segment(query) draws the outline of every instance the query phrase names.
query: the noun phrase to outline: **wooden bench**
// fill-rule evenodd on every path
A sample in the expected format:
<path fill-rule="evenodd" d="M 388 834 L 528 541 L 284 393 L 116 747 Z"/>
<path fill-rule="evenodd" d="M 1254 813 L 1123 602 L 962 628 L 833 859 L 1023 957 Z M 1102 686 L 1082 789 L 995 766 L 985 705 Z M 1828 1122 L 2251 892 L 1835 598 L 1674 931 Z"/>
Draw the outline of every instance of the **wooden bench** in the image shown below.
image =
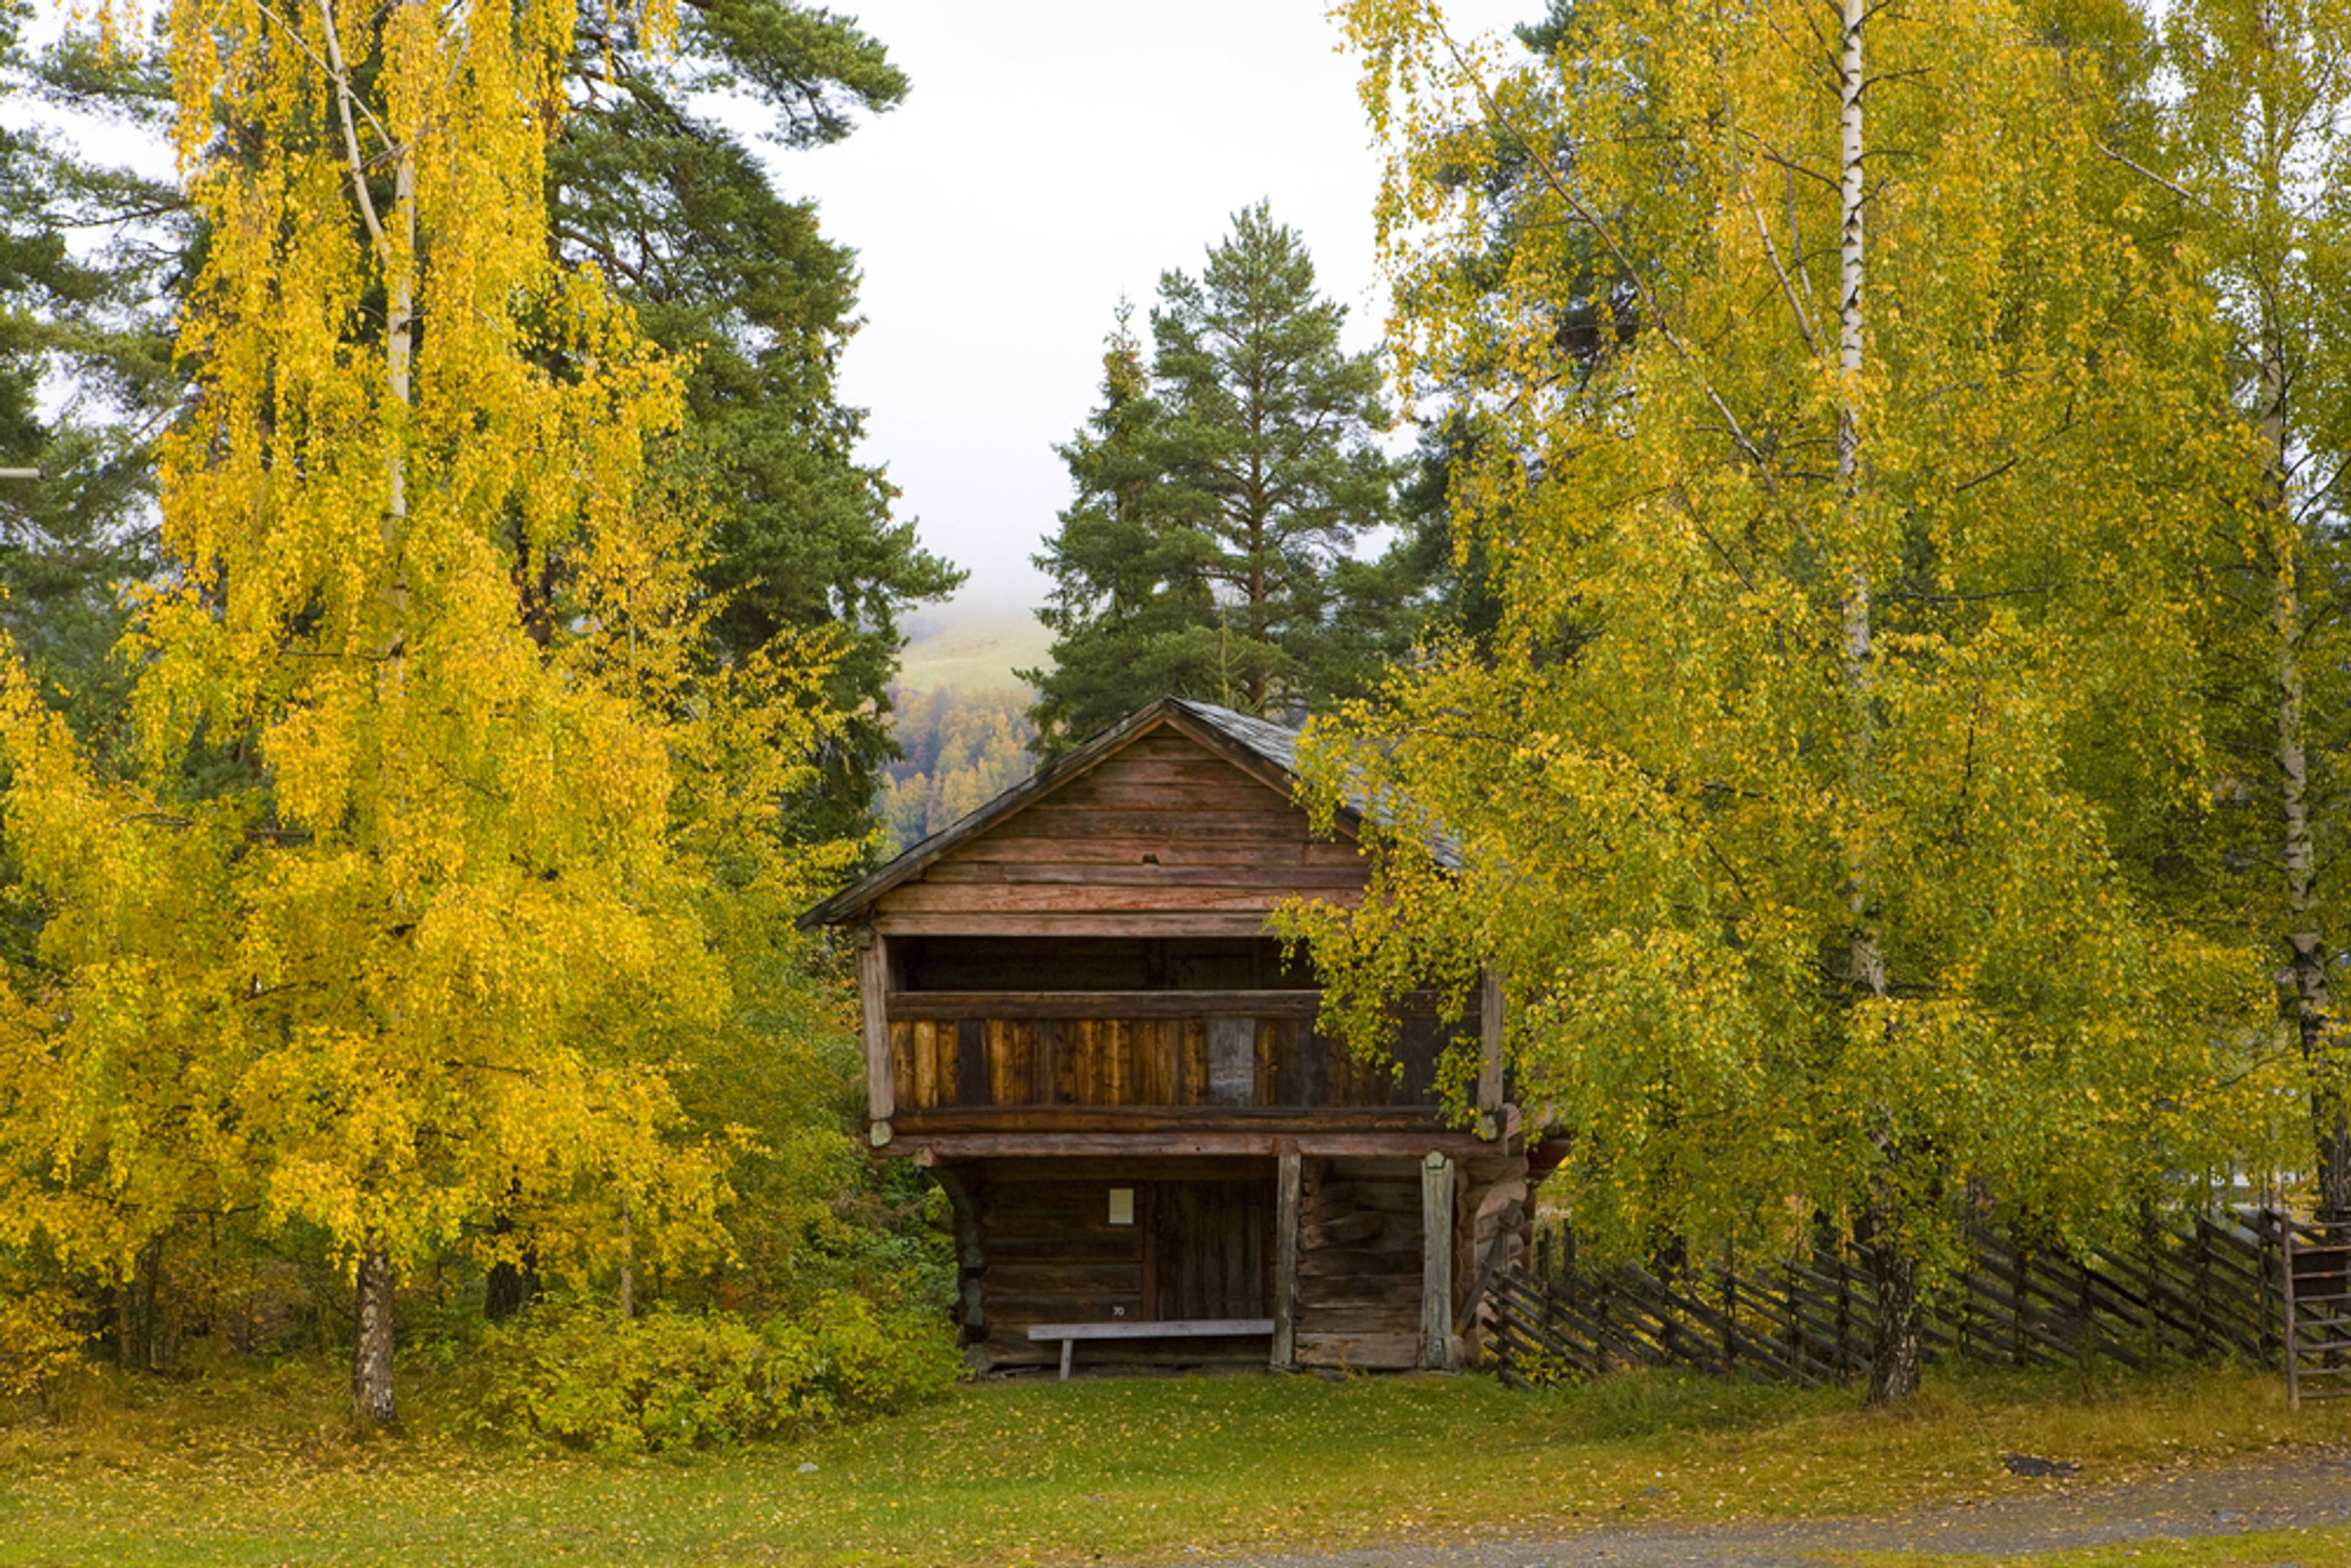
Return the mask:
<path fill-rule="evenodd" d="M 1027 1336 L 1034 1343 L 1060 1342 L 1061 1347 L 1060 1376 L 1065 1381 L 1071 1372 L 1074 1346 L 1080 1340 L 1102 1341 L 1175 1338 L 1271 1336 L 1275 1329 L 1274 1320 L 1268 1318 L 1146 1321 L 1134 1320 L 1077 1323 L 1048 1323 L 1030 1326 Z"/>

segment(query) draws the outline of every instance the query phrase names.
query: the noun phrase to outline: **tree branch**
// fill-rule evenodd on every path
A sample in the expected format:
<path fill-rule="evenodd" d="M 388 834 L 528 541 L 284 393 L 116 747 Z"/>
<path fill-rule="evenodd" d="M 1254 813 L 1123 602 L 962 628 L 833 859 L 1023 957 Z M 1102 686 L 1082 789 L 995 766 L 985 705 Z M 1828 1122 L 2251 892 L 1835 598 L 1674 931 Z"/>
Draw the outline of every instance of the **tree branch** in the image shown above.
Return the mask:
<path fill-rule="evenodd" d="M 367 183 L 366 165 L 355 130 L 354 102 L 334 14 L 335 0 L 319 0 L 331 63 L 327 66 L 333 78 L 353 186 L 367 226 L 380 254 L 389 256 L 390 247 Z M 388 151 L 398 144 L 371 111 L 360 106 L 384 141 Z M 303 48 L 318 59 L 305 40 Z"/>
<path fill-rule="evenodd" d="M 1566 185 L 1553 162 L 1502 113 L 1483 78 L 1465 57 L 1449 33 L 1439 29 L 1439 37 L 1471 86 L 1489 121 L 1512 140 L 1554 194 L 1597 236 L 1647 308 L 1649 323 L 1677 356 L 1692 371 L 1703 394 L 1719 413 L 1735 445 L 1754 463 L 1768 489 L 1776 493 L 1777 482 L 1763 454 L 1747 435 L 1742 425 L 1698 364 L 1697 358 L 1672 328 L 1659 299 L 1602 217 Z"/>

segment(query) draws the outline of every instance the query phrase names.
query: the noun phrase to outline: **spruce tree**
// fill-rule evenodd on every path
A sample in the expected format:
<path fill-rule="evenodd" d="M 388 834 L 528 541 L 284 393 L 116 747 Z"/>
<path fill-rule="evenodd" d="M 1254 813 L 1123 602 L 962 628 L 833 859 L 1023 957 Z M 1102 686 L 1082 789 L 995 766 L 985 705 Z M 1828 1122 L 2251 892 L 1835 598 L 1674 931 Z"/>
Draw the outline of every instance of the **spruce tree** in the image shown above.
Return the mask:
<path fill-rule="evenodd" d="M 1393 422 L 1380 397 L 1379 355 L 1342 347 L 1344 308 L 1321 295 L 1304 243 L 1261 204 L 1235 214 L 1231 234 L 1210 251 L 1201 274 L 1165 273 L 1150 320 L 1153 355 L 1147 372 L 1123 312 L 1108 350 L 1102 403 L 1062 454 L 1078 495 L 1037 561 L 1056 581 L 1041 619 L 1056 634 L 1051 668 L 1020 673 L 1040 694 L 1033 713 L 1046 754 L 1063 749 L 1160 695 L 1175 692 L 1287 721 L 1364 690 L 1413 634 L 1422 587 L 1402 556 L 1359 562 L 1353 553 L 1361 536 L 1395 519 L 1395 468 L 1376 442 Z"/>
<path fill-rule="evenodd" d="M 119 706 L 120 671 L 108 658 L 124 619 L 118 584 L 144 576 L 152 565 L 152 430 L 181 393 L 169 350 L 167 282 L 186 235 L 184 210 L 175 191 L 129 172 L 92 165 L 41 131 L 0 125 L 0 466 L 16 472 L 0 482 L 0 630 L 16 643 L 60 708 L 85 733 L 101 727 Z M 20 33 L 26 11 L 0 0 L 0 99 L 32 91 L 35 73 Z M 49 84 L 69 98 L 71 82 Z"/>

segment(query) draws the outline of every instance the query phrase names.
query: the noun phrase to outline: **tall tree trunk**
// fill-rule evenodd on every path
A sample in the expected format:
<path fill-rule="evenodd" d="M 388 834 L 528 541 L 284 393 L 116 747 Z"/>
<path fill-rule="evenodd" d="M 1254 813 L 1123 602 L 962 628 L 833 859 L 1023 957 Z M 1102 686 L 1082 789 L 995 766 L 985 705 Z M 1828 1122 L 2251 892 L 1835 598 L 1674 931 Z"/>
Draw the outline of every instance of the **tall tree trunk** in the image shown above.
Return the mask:
<path fill-rule="evenodd" d="M 511 1317 L 540 1294 L 541 1287 L 535 1249 L 526 1247 L 517 1263 L 500 1259 L 492 1264 L 486 1281 L 485 1317 L 495 1323 Z M 502 1207 L 493 1219 L 492 1233 L 497 1236 L 512 1235 L 515 1227 L 510 1214 Z"/>
<path fill-rule="evenodd" d="M 355 1423 L 364 1430 L 390 1427 L 396 1419 L 392 1378 L 394 1342 L 393 1308 L 394 1272 L 386 1249 L 376 1241 L 362 1255 L 356 1280 L 357 1332 L 355 1336 L 352 1372 L 353 1411 Z"/>
<path fill-rule="evenodd" d="M 619 1309 L 624 1320 L 632 1318 L 635 1312 L 635 1278 L 632 1213 L 629 1199 L 623 1195 L 620 1206 L 622 1260 L 619 1280 Z"/>
<path fill-rule="evenodd" d="M 1919 1386 L 1922 1353 L 1917 1267 L 1896 1234 L 1874 1216 L 1858 1236 L 1870 1271 L 1878 1306 L 1866 1400 L 1871 1406 L 1902 1400 L 1916 1394 Z"/>
<path fill-rule="evenodd" d="M 1848 704 L 1847 755 L 1849 810 L 1865 810 L 1872 756 L 1871 654 L 1873 638 L 1871 583 L 1862 548 L 1860 382 L 1865 361 L 1863 291 L 1865 283 L 1863 131 L 1863 0 L 1843 0 L 1844 30 L 1840 63 L 1841 199 L 1839 372 L 1842 397 L 1837 417 L 1836 456 L 1843 551 L 1849 552 L 1841 609 L 1842 674 Z M 1875 923 L 1867 847 L 1857 832 L 1846 877 L 1853 925 L 1849 952 L 1852 982 L 1874 998 L 1886 995 L 1885 964 Z"/>
<path fill-rule="evenodd" d="M 2263 341 L 2260 369 L 2263 404 L 2259 431 L 2269 457 L 2271 621 L 2276 645 L 2276 760 L 2282 788 L 2281 857 L 2288 907 L 2286 946 L 2291 989 L 2284 1005 L 2291 1013 L 2307 1071 L 2320 1213 L 2329 1218 L 2351 1218 L 2351 1115 L 2346 1113 L 2327 969 L 2331 953 L 2321 927 L 2317 869 L 2309 800 L 2306 690 L 2300 660 L 2304 622 L 2299 580 L 2302 549 L 2288 488 L 2287 381 L 2282 343 L 2273 330 Z"/>
<path fill-rule="evenodd" d="M 1849 792 L 1852 810 L 1866 810 L 1875 725 L 1871 687 L 1872 590 L 1863 541 L 1860 392 L 1865 362 L 1865 207 L 1864 28 L 1869 9 L 1865 0 L 1842 0 L 1839 79 L 1840 267 L 1839 370 L 1844 397 L 1838 413 L 1836 460 L 1845 549 L 1853 552 L 1841 606 L 1843 673 L 1849 706 Z M 1859 1227 L 1880 1305 L 1868 1393 L 1871 1404 L 1907 1398 L 1918 1387 L 1920 1352 L 1916 1263 L 1905 1251 L 1892 1209 L 1898 1186 L 1889 1176 L 1879 1181 Z M 1856 833 L 1848 892 L 1852 925 L 1848 959 L 1851 984 L 1873 1001 L 1889 994 L 1865 838 Z M 1899 1157 L 1899 1145 L 1890 1127 L 1877 1141 L 1879 1157 L 1889 1164 Z"/>
<path fill-rule="evenodd" d="M 166 1356 L 158 1326 L 164 1239 L 158 1235 L 142 1245 L 135 1256 L 131 1274 L 118 1287 L 115 1297 L 118 1363 L 124 1369 L 162 1370 Z"/>
<path fill-rule="evenodd" d="M 1841 394 L 1835 445 L 1843 549 L 1850 553 L 1841 609 L 1843 674 L 1849 705 L 1848 767 L 1854 808 L 1859 810 L 1870 762 L 1871 588 L 1865 559 L 1861 553 L 1860 382 L 1865 362 L 1864 127 L 1862 100 L 1864 0 L 1843 0 L 1844 32 L 1840 63 L 1841 196 L 1839 370 Z M 1883 961 L 1872 926 L 1865 850 L 1859 850 L 1849 871 L 1849 893 L 1855 921 L 1853 943 L 1854 979 L 1877 996 L 1884 994 Z"/>
<path fill-rule="evenodd" d="M 385 346 L 386 391 L 394 408 L 386 442 L 387 493 L 378 534 L 385 554 L 382 596 L 387 622 L 382 679 L 394 694 L 404 690 L 406 589 L 402 560 L 409 507 L 405 450 L 413 386 L 418 238 L 416 157 L 413 141 L 385 149 L 395 155 L 392 221 L 397 226 L 397 243 L 387 232 L 368 183 L 369 161 L 362 152 L 355 112 L 355 96 L 331 0 L 322 0 L 322 26 L 353 195 L 383 275 L 388 299 Z M 381 1239 L 371 1237 L 365 1244 L 356 1281 L 357 1317 L 352 1375 L 355 1421 L 363 1428 L 390 1426 L 395 1418 L 392 1375 L 394 1343 L 392 1314 L 393 1269 Z M 391 759 L 378 759 L 389 776 L 386 795 L 396 812 L 402 797 Z M 392 1028 L 399 1024 L 397 1003 L 391 1012 Z"/>

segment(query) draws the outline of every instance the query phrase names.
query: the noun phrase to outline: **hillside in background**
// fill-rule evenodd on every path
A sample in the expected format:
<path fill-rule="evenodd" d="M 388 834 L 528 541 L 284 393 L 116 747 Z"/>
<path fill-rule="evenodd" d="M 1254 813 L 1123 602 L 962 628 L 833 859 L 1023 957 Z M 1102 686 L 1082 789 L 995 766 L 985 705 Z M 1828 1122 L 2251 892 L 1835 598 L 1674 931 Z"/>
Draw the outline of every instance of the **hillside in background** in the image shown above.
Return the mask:
<path fill-rule="evenodd" d="M 1019 686 L 1015 669 L 1040 667 L 1050 660 L 1052 635 L 1026 607 L 1003 615 L 964 615 L 960 606 L 950 605 L 945 612 L 930 612 L 915 617 L 908 627 L 909 642 L 901 658 L 897 685 L 904 692 L 929 693 L 950 687 L 973 692 Z M 1034 699 L 1024 695 L 1020 706 Z"/>
<path fill-rule="evenodd" d="M 972 690 L 946 685 L 927 691 L 895 691 L 893 733 L 905 757 L 886 768 L 881 806 L 892 854 L 967 814 L 1023 778 L 1034 764 L 1027 747 L 1036 733 L 1025 712 L 1034 697 L 1025 686 L 1000 685 Z"/>

